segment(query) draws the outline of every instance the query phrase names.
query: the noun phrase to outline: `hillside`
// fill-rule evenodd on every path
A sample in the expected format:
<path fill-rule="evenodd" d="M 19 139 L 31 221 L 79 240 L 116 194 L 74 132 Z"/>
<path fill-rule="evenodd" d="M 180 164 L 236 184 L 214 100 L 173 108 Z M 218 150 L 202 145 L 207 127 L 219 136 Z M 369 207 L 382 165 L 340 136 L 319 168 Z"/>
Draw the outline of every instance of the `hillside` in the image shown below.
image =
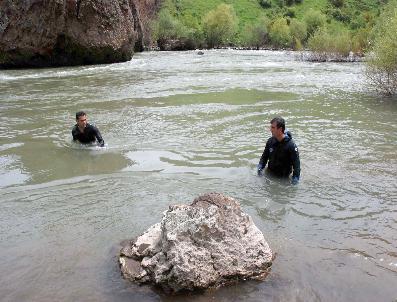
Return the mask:
<path fill-rule="evenodd" d="M 160 48 L 167 49 L 167 41 L 178 41 L 176 49 L 186 49 L 198 47 L 210 47 L 233 46 L 285 48 L 299 49 L 303 47 L 316 48 L 315 44 L 325 44 L 330 43 L 338 37 L 351 41 L 349 48 L 357 52 L 363 52 L 367 46 L 367 42 L 372 28 L 379 16 L 382 7 L 386 4 L 387 0 L 224 0 L 165 0 L 157 22 L 154 27 L 154 39 L 160 42 Z M 321 38 L 328 38 L 329 41 L 311 41 L 322 29 Z M 344 47 L 344 53 L 348 47 Z"/>

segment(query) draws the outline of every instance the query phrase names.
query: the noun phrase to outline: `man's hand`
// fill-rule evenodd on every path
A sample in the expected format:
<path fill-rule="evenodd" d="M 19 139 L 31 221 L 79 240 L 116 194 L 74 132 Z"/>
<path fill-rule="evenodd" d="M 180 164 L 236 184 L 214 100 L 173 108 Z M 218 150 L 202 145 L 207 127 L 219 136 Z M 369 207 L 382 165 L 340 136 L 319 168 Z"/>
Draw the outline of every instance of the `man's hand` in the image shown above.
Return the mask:
<path fill-rule="evenodd" d="M 299 178 L 295 176 L 293 176 L 291 180 L 291 184 L 293 185 L 297 185 L 299 182 Z"/>
<path fill-rule="evenodd" d="M 263 173 L 263 166 L 260 164 L 258 164 L 257 167 L 257 172 L 258 176 L 261 176 Z"/>

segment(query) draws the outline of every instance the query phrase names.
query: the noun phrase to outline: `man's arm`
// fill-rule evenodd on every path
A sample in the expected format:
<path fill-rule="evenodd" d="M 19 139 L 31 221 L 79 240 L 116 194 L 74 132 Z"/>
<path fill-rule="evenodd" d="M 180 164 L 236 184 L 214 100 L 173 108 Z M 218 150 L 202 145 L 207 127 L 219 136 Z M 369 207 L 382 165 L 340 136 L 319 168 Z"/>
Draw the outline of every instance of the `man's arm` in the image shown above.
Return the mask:
<path fill-rule="evenodd" d="M 294 142 L 292 145 L 291 143 L 291 160 L 293 168 L 293 173 L 292 178 L 291 180 L 292 184 L 296 184 L 299 182 L 300 176 L 300 161 L 298 148 Z"/>
<path fill-rule="evenodd" d="M 105 143 L 98 128 L 95 126 L 93 126 L 94 133 L 96 138 L 98 142 L 101 147 L 104 147 Z"/>
<path fill-rule="evenodd" d="M 265 148 L 263 152 L 258 165 L 257 166 L 258 175 L 260 175 L 265 167 L 269 158 L 269 140 L 266 144 Z"/>
<path fill-rule="evenodd" d="M 76 127 L 73 127 L 72 131 L 72 135 L 73 141 L 74 141 L 78 140 L 76 131 Z"/>

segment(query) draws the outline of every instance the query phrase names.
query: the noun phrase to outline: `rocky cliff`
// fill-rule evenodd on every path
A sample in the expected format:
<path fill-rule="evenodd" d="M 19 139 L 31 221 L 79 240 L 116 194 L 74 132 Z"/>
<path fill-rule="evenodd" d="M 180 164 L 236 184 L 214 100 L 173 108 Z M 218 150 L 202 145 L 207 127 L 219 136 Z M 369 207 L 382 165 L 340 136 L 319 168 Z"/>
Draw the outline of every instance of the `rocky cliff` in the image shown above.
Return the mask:
<path fill-rule="evenodd" d="M 148 31 L 148 24 L 158 8 L 161 0 L 0 0 L 0 67 L 6 68 L 23 67 L 37 67 L 75 65 L 110 63 L 131 60 L 134 50 L 142 50 L 145 42 L 149 42 Z"/>

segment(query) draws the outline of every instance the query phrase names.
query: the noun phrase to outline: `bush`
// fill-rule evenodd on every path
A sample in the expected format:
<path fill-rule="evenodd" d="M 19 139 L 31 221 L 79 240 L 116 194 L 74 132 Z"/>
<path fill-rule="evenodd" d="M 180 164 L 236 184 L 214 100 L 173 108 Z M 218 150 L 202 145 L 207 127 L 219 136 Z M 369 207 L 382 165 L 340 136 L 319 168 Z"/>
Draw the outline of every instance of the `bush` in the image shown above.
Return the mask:
<path fill-rule="evenodd" d="M 295 18 L 296 12 L 294 8 L 288 8 L 285 10 L 284 17 Z"/>
<path fill-rule="evenodd" d="M 287 21 L 285 18 L 279 18 L 274 21 L 270 28 L 269 34 L 270 40 L 273 45 L 277 47 L 291 47 L 293 40 Z"/>
<path fill-rule="evenodd" d="M 272 3 L 271 4 L 271 0 L 259 0 L 259 2 L 260 6 L 266 9 L 266 8 L 270 8 Z"/>
<path fill-rule="evenodd" d="M 154 28 L 153 33 L 156 40 L 165 40 L 176 39 L 182 36 L 186 33 L 186 27 L 181 24 L 178 20 L 171 15 L 167 9 L 162 9 L 159 13 L 157 21 L 154 24 Z"/>
<path fill-rule="evenodd" d="M 301 44 L 306 41 L 307 35 L 307 28 L 305 23 L 295 19 L 292 19 L 289 26 L 292 37 L 299 41 L 300 43 Z"/>
<path fill-rule="evenodd" d="M 267 19 L 263 18 L 258 21 L 258 22 L 254 24 L 250 24 L 246 25 L 243 31 L 242 38 L 243 45 L 247 47 L 254 47 L 258 49 L 263 46 L 267 44 L 269 39 L 268 28 L 269 21 Z"/>
<path fill-rule="evenodd" d="M 354 34 L 352 40 L 352 51 L 357 54 L 363 54 L 367 49 L 369 45 L 369 29 L 367 28 L 359 28 Z"/>
<path fill-rule="evenodd" d="M 303 18 L 305 22 L 306 23 L 308 36 L 310 36 L 320 28 L 324 26 L 326 23 L 326 16 L 319 11 L 310 9 L 304 16 L 304 18 Z"/>
<path fill-rule="evenodd" d="M 335 7 L 338 8 L 340 8 L 344 6 L 344 0 L 329 0 L 330 4 Z"/>
<path fill-rule="evenodd" d="M 293 49 L 299 51 L 297 50 L 302 50 L 303 48 L 302 44 L 300 40 L 294 37 L 293 40 Z"/>
<path fill-rule="evenodd" d="M 342 10 L 339 8 L 332 8 L 327 10 L 327 15 L 328 15 L 334 19 L 341 22 L 349 23 L 351 19 L 350 15 L 343 10 Z"/>
<path fill-rule="evenodd" d="M 317 61 L 326 61 L 330 60 L 337 61 L 345 61 L 349 56 L 351 48 L 350 36 L 348 32 L 346 31 L 335 33 L 330 33 L 327 29 L 323 28 L 317 31 L 310 37 L 308 41 L 308 45 L 309 49 L 313 52 L 310 60 Z"/>
<path fill-rule="evenodd" d="M 237 30 L 237 26 L 238 20 L 236 15 L 232 6 L 224 4 L 220 4 L 217 8 L 211 11 L 204 17 L 203 22 L 203 31 L 205 35 L 207 43 L 210 48 L 222 45 L 231 41 Z"/>
<path fill-rule="evenodd" d="M 374 30 L 375 37 L 373 41 L 373 46 L 368 56 L 366 72 L 367 79 L 368 79 L 371 86 L 380 93 L 388 95 L 397 95 L 397 1 L 391 1 L 386 7 L 380 18 L 378 23 Z"/>
<path fill-rule="evenodd" d="M 181 17 L 181 21 L 186 28 L 188 29 L 187 34 L 187 38 L 190 42 L 190 43 L 194 45 L 194 48 L 201 47 L 203 46 L 204 42 L 204 34 L 201 26 L 199 23 L 198 19 L 190 14 L 187 14 Z"/>

